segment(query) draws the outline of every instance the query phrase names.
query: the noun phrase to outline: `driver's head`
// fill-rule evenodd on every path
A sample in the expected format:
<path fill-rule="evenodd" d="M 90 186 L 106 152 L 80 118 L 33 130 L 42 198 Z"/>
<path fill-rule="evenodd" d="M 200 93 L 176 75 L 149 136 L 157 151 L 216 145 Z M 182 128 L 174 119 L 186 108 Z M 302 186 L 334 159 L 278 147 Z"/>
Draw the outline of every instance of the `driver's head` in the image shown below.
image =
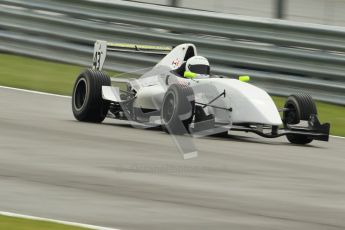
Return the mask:
<path fill-rule="evenodd" d="M 210 73 L 210 66 L 208 61 L 205 57 L 199 56 L 194 56 L 190 58 L 189 58 L 186 63 L 186 71 L 191 72 L 197 74 L 205 75 L 209 75 Z"/>

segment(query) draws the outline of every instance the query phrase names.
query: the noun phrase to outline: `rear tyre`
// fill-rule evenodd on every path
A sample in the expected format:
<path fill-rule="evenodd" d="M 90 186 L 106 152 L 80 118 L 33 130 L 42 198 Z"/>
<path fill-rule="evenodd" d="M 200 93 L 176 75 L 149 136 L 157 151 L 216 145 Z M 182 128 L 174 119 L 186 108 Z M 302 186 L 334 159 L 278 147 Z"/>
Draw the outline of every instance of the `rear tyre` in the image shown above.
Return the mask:
<path fill-rule="evenodd" d="M 189 126 L 193 120 L 195 104 L 194 92 L 193 92 L 192 88 L 187 85 L 179 84 L 172 84 L 168 89 L 164 97 L 161 112 L 161 118 L 163 129 L 168 133 L 178 135 L 182 135 L 189 132 Z"/>
<path fill-rule="evenodd" d="M 288 97 L 284 107 L 289 110 L 283 112 L 283 116 L 284 128 L 288 128 L 289 125 L 293 125 L 298 124 L 302 120 L 308 121 L 311 115 L 317 115 L 317 111 L 315 103 L 311 96 L 307 94 L 296 94 Z M 294 144 L 302 144 L 300 145 L 311 143 L 313 139 L 310 136 L 301 134 L 287 134 L 286 136 L 289 141 Z"/>
<path fill-rule="evenodd" d="M 99 123 L 103 121 L 105 118 L 109 109 L 110 101 L 103 100 L 102 95 L 102 86 L 110 86 L 111 84 L 110 78 L 102 72 L 97 70 L 93 70 L 89 69 L 80 74 L 76 80 L 73 90 L 72 99 L 72 110 L 75 118 L 79 121 Z"/>

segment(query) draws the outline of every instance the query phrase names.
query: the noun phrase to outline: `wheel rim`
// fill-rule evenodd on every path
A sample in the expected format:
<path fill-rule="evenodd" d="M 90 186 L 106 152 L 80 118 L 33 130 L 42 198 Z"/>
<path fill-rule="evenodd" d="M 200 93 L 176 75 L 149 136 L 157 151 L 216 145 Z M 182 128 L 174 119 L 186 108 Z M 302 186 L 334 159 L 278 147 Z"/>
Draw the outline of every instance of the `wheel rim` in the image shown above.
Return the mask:
<path fill-rule="evenodd" d="M 87 93 L 87 85 L 85 79 L 82 78 L 77 82 L 76 87 L 74 94 L 74 101 L 75 109 L 79 111 L 80 110 L 82 109 L 86 101 Z"/>
<path fill-rule="evenodd" d="M 166 123 L 168 123 L 172 118 L 174 114 L 175 108 L 175 98 L 173 94 L 171 93 L 169 93 L 166 97 L 164 102 L 163 111 L 163 121 Z"/>
<path fill-rule="evenodd" d="M 285 107 L 289 110 L 286 112 L 285 113 L 285 119 L 284 119 L 286 124 L 296 124 L 296 122 L 298 119 L 298 117 L 296 109 L 292 104 L 289 104 Z"/>

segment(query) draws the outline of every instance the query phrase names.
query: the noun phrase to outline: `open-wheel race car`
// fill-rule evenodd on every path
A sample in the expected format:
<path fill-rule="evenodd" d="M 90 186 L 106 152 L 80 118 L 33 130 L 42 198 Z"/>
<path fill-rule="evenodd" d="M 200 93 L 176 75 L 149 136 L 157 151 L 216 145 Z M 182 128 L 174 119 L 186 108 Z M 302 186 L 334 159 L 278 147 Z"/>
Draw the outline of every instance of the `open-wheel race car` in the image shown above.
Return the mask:
<path fill-rule="evenodd" d="M 226 134 L 230 131 L 239 131 L 252 132 L 267 138 L 275 138 L 285 135 L 290 142 L 296 144 L 307 144 L 314 140 L 328 141 L 329 137 L 330 123 L 320 124 L 317 115 L 316 105 L 311 96 L 302 93 L 289 96 L 283 108 L 279 111 L 267 92 L 247 82 L 249 77 L 243 76 L 238 79 L 232 79 L 211 74 L 209 64 L 206 58 L 197 55 L 196 47 L 192 44 L 183 44 L 173 47 L 112 43 L 104 41 L 96 41 L 94 49 L 93 67 L 80 74 L 75 83 L 72 98 L 72 108 L 75 118 L 80 121 L 91 122 L 101 122 L 107 117 L 140 123 L 152 126 L 161 126 L 169 133 L 179 135 L 187 134 L 198 135 Z M 108 77 L 102 70 L 106 56 L 109 51 L 157 53 L 166 55 L 154 67 L 136 79 L 128 78 Z"/>

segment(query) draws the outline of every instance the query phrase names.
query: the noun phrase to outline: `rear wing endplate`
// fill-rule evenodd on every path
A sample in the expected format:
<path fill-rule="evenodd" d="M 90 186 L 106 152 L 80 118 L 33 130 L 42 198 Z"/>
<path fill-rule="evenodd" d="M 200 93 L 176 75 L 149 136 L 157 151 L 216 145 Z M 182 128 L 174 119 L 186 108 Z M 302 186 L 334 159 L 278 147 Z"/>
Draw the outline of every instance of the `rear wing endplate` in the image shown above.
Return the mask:
<path fill-rule="evenodd" d="M 108 51 L 128 52 L 132 52 L 145 53 L 150 54 L 165 55 L 170 52 L 173 48 L 173 47 L 167 46 L 163 46 L 141 45 L 133 44 L 121 43 L 117 43 L 98 40 L 95 43 L 94 47 L 93 60 L 93 64 L 92 68 L 98 70 L 102 70 L 106 58 L 107 52 Z"/>

